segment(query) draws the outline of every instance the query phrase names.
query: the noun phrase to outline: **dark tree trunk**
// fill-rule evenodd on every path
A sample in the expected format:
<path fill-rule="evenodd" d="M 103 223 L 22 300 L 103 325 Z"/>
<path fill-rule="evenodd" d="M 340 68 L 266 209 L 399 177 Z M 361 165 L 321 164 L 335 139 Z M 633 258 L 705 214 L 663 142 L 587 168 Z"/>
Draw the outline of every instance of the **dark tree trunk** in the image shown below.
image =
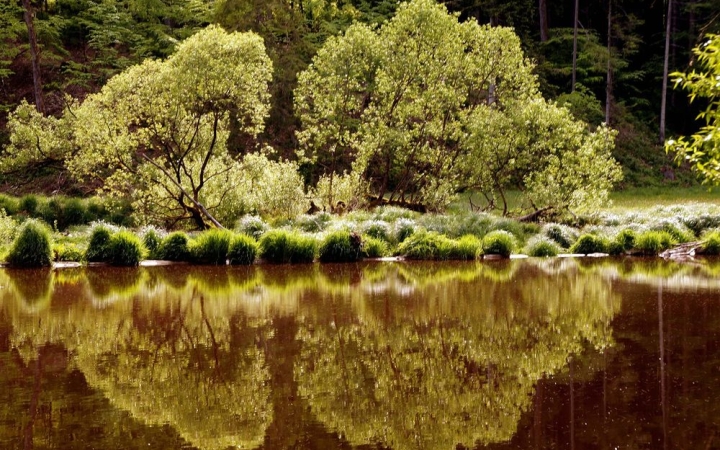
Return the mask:
<path fill-rule="evenodd" d="M 610 124 L 613 81 L 612 54 L 612 0 L 608 0 L 608 3 L 607 42 L 608 59 L 607 63 L 606 88 L 605 123 L 609 125 Z"/>
<path fill-rule="evenodd" d="M 546 42 L 549 38 L 549 27 L 547 11 L 547 0 L 539 0 L 539 11 L 540 33 L 540 42 Z"/>
<path fill-rule="evenodd" d="M 579 0 L 575 0 L 574 18 L 573 29 L 573 52 L 572 67 L 572 71 L 571 92 L 575 91 L 576 80 L 577 62 L 577 37 L 578 33 L 579 11 Z"/>
<path fill-rule="evenodd" d="M 665 46 L 662 87 L 661 105 L 660 120 L 660 131 L 659 140 L 661 144 L 665 142 L 666 107 L 667 99 L 667 87 L 669 67 L 669 55 L 671 39 L 671 28 L 672 6 L 673 0 L 668 0 L 667 7 L 666 25 Z"/>
<path fill-rule="evenodd" d="M 37 42 L 37 37 L 34 26 L 34 10 L 29 0 L 22 0 L 22 3 L 24 11 L 24 18 L 27 28 L 29 38 L 31 61 L 32 65 L 34 89 L 35 102 L 37 110 L 41 113 L 44 113 L 44 104 L 42 92 L 42 85 L 39 58 L 40 57 Z"/>

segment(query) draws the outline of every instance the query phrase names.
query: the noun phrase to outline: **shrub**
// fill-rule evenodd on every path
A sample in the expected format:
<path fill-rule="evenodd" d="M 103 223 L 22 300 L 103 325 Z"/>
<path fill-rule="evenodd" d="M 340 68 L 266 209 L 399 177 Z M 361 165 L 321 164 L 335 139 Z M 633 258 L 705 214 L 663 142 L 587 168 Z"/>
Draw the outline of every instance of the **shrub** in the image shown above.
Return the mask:
<path fill-rule="evenodd" d="M 227 230 L 211 229 L 201 233 L 190 243 L 189 248 L 192 261 L 198 264 L 225 265 L 227 262 L 230 245 L 233 238 L 233 233 Z"/>
<path fill-rule="evenodd" d="M 482 242 L 482 248 L 483 254 L 496 254 L 508 258 L 515 248 L 515 238 L 509 231 L 501 230 L 495 230 L 484 236 Z"/>
<path fill-rule="evenodd" d="M 107 247 L 109 255 L 109 261 L 112 265 L 121 266 L 137 266 L 142 259 L 143 251 L 143 246 L 141 240 L 135 235 L 129 231 L 124 230 L 116 233 L 111 236 Z"/>
<path fill-rule="evenodd" d="M 386 222 L 382 220 L 371 220 L 363 223 L 362 228 L 364 234 L 373 238 L 388 241 L 390 240 L 390 225 Z"/>
<path fill-rule="evenodd" d="M 709 255 L 720 255 L 720 231 L 716 230 L 704 234 L 699 253 Z"/>
<path fill-rule="evenodd" d="M 415 233 L 416 223 L 412 219 L 404 218 L 399 218 L 394 225 L 394 236 L 395 242 L 400 243 L 404 242 L 406 239 Z"/>
<path fill-rule="evenodd" d="M 414 233 L 402 242 L 397 249 L 397 253 L 409 259 L 426 260 L 442 260 L 449 259 L 455 243 L 445 236 L 433 231 L 420 230 Z"/>
<path fill-rule="evenodd" d="M 243 234 L 239 234 L 234 236 L 230 244 L 228 252 L 228 257 L 230 264 L 237 265 L 251 265 L 255 260 L 258 250 L 258 244 L 252 237 Z"/>
<path fill-rule="evenodd" d="M 85 259 L 89 262 L 109 262 L 110 259 L 109 248 L 108 248 L 112 233 L 111 233 L 110 229 L 102 225 L 98 225 L 93 229 L 85 255 Z"/>
<path fill-rule="evenodd" d="M 567 249 L 573 245 L 578 238 L 578 232 L 574 229 L 568 226 L 559 224 L 547 224 L 543 230 L 543 234 L 554 241 L 562 248 Z"/>
<path fill-rule="evenodd" d="M 0 194 L 0 209 L 4 209 L 7 215 L 14 215 L 18 213 L 19 207 L 19 201 L 15 198 L 4 194 Z"/>
<path fill-rule="evenodd" d="M 142 235 L 142 242 L 144 246 L 147 250 L 149 259 L 160 259 L 159 255 L 159 251 L 162 239 L 159 233 L 153 228 L 147 228 Z"/>
<path fill-rule="evenodd" d="M 257 240 L 259 240 L 261 236 L 269 230 L 268 224 L 263 221 L 263 219 L 258 216 L 246 215 L 241 218 L 238 225 L 238 230 L 242 233 L 252 237 Z"/>
<path fill-rule="evenodd" d="M 295 233 L 284 230 L 271 230 L 263 235 L 260 241 L 260 256 L 269 262 L 276 263 L 296 263 L 311 262 L 314 260 L 317 247 L 315 239 Z"/>
<path fill-rule="evenodd" d="M 674 244 L 674 240 L 669 232 L 665 231 L 649 230 L 638 235 L 635 241 L 635 250 L 644 255 L 656 255 L 665 250 L 669 249 Z"/>
<path fill-rule="evenodd" d="M 449 257 L 450 259 L 467 260 L 472 260 L 477 259 L 482 252 L 482 241 L 474 235 L 465 235 L 455 242 L 451 250 Z"/>
<path fill-rule="evenodd" d="M 700 215 L 689 215 L 687 218 L 683 219 L 683 224 L 693 232 L 696 236 L 700 236 L 705 230 L 720 227 L 720 215 L 715 215 L 704 214 Z"/>
<path fill-rule="evenodd" d="M 190 258 L 190 253 L 188 247 L 188 239 L 186 234 L 182 232 L 173 232 L 164 238 L 157 251 L 157 257 L 164 260 L 175 261 L 188 261 Z"/>
<path fill-rule="evenodd" d="M 670 221 L 664 221 L 659 224 L 651 229 L 657 231 L 664 231 L 670 234 L 676 243 L 684 243 L 689 242 L 695 239 L 695 236 L 691 230 L 687 228 L 684 224 L 675 223 Z"/>
<path fill-rule="evenodd" d="M 77 245 L 70 243 L 57 243 L 52 246 L 53 261 L 59 262 L 62 261 L 68 261 L 79 262 L 83 260 L 84 256 L 83 252 Z"/>
<path fill-rule="evenodd" d="M 362 240 L 360 235 L 354 232 L 350 232 L 345 230 L 339 230 L 331 233 L 327 234 L 321 243 L 319 249 L 319 259 L 323 262 L 354 262 L 361 259 Z"/>
<path fill-rule="evenodd" d="M 635 246 L 635 242 L 637 237 L 637 233 L 631 229 L 622 229 L 609 244 L 607 252 L 612 255 L 620 255 L 630 250 Z"/>
<path fill-rule="evenodd" d="M 600 236 L 592 234 L 583 234 L 578 239 L 570 248 L 570 253 L 582 254 L 603 253 L 607 252 L 610 243 L 604 238 Z"/>
<path fill-rule="evenodd" d="M 29 194 L 22 197 L 19 202 L 18 206 L 18 210 L 27 214 L 28 215 L 33 216 L 36 212 L 39 204 L 39 200 L 37 196 L 32 194 Z"/>
<path fill-rule="evenodd" d="M 23 267 L 42 267 L 51 265 L 52 252 L 51 247 L 50 232 L 45 226 L 34 220 L 30 220 L 23 225 L 18 235 L 14 240 L 7 258 L 7 262 L 12 266 Z"/>
<path fill-rule="evenodd" d="M 388 244 L 386 241 L 368 236 L 363 236 L 362 251 L 364 256 L 370 258 L 381 258 L 386 256 L 390 254 Z"/>
<path fill-rule="evenodd" d="M 323 231 L 327 226 L 331 219 L 331 215 L 321 211 L 320 213 L 311 215 L 305 214 L 298 217 L 295 221 L 295 226 L 302 231 L 312 233 Z"/>
<path fill-rule="evenodd" d="M 552 257 L 557 256 L 560 252 L 559 245 L 554 241 L 546 236 L 538 235 L 529 241 L 526 247 L 525 251 L 529 256 L 536 257 Z"/>

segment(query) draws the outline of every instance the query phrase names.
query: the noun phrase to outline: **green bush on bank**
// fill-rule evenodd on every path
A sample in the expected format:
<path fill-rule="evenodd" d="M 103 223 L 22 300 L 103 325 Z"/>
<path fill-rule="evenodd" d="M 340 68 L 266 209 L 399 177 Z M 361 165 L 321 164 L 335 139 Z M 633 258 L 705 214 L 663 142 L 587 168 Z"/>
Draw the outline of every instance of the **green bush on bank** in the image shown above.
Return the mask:
<path fill-rule="evenodd" d="M 157 255 L 158 259 L 173 261 L 190 261 L 190 252 L 188 246 L 189 241 L 187 235 L 183 232 L 172 232 L 164 238 L 157 249 Z"/>
<path fill-rule="evenodd" d="M 525 252 L 528 256 L 537 257 L 552 257 L 557 256 L 560 252 L 560 247 L 555 241 L 543 235 L 537 235 L 529 240 L 525 248 Z"/>
<path fill-rule="evenodd" d="M 109 245 L 112 234 L 111 230 L 106 225 L 98 225 L 93 228 L 88 246 L 85 253 L 85 260 L 89 262 L 109 262 L 110 258 Z"/>
<path fill-rule="evenodd" d="M 123 230 L 111 235 L 107 248 L 108 252 L 108 262 L 113 265 L 120 266 L 137 266 L 143 258 L 144 249 L 141 239 L 129 231 Z"/>
<path fill-rule="evenodd" d="M 7 259 L 9 265 L 19 267 L 45 267 L 51 265 L 52 258 L 51 239 L 51 234 L 47 227 L 40 223 L 34 220 L 29 220 L 24 223 L 12 244 Z"/>
<path fill-rule="evenodd" d="M 388 243 L 386 241 L 368 236 L 362 236 L 362 252 L 364 257 L 371 258 L 380 258 L 385 257 L 391 254 Z"/>
<path fill-rule="evenodd" d="M 238 234 L 232 238 L 228 252 L 228 259 L 230 264 L 235 265 L 251 265 L 255 261 L 258 251 L 258 243 L 252 237 L 242 234 Z"/>
<path fill-rule="evenodd" d="M 714 230 L 704 234 L 701 242 L 701 246 L 698 253 L 709 255 L 720 255 L 720 230 Z"/>
<path fill-rule="evenodd" d="M 516 240 L 511 232 L 504 230 L 496 230 L 490 232 L 483 237 L 482 244 L 482 248 L 483 254 L 488 255 L 490 254 L 499 255 L 503 257 L 509 257 L 516 247 Z"/>
<path fill-rule="evenodd" d="M 576 254 L 584 254 L 584 255 L 596 253 L 605 253 L 608 251 L 609 241 L 604 237 L 592 234 L 582 234 L 577 240 L 569 249 L 570 252 Z"/>
<path fill-rule="evenodd" d="M 463 236 L 455 242 L 450 252 L 450 259 L 459 260 L 474 260 L 478 258 L 482 252 L 482 241 L 477 237 L 473 235 L 466 235 Z"/>
<path fill-rule="evenodd" d="M 427 231 L 422 229 L 415 232 L 400 243 L 395 253 L 408 259 L 423 260 L 445 260 L 450 259 L 455 243 L 445 236 L 433 231 Z"/>
<path fill-rule="evenodd" d="M 362 257 L 362 239 L 359 234 L 345 230 L 337 230 L 326 235 L 319 246 L 318 257 L 321 262 L 354 262 L 359 261 Z"/>
<path fill-rule="evenodd" d="M 317 249 L 317 243 L 314 238 L 302 235 L 297 232 L 293 232 L 278 229 L 269 231 L 262 236 L 259 243 L 260 251 L 260 257 L 265 260 L 272 263 L 308 263 L 314 260 Z"/>
<path fill-rule="evenodd" d="M 610 255 L 621 255 L 630 251 L 634 248 L 637 237 L 637 233 L 631 229 L 627 228 L 620 231 L 609 243 L 607 251 Z"/>
<path fill-rule="evenodd" d="M 637 253 L 648 256 L 654 256 L 672 247 L 676 243 L 670 233 L 666 231 L 661 231 L 652 230 L 646 231 L 636 237 L 634 249 Z"/>
<path fill-rule="evenodd" d="M 233 233 L 227 230 L 211 229 L 203 232 L 190 242 L 189 247 L 191 261 L 197 264 L 216 265 L 225 265 L 227 262 L 230 245 L 233 238 Z"/>
<path fill-rule="evenodd" d="M 159 231 L 154 228 L 148 227 L 141 233 L 143 246 L 144 246 L 148 253 L 147 258 L 150 259 L 161 259 L 159 255 L 160 246 L 162 242 L 162 238 Z"/>

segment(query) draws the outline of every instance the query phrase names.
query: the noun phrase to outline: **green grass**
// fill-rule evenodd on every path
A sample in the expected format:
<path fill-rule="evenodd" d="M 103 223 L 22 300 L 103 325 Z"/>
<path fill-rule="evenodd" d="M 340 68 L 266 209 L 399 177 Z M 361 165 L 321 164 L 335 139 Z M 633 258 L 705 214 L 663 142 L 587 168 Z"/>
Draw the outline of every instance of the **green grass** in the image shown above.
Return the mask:
<path fill-rule="evenodd" d="M 638 210 L 647 209 L 662 205 L 666 206 L 673 205 L 693 203 L 707 203 L 720 205 L 720 188 L 714 188 L 711 190 L 706 186 L 693 186 L 691 187 L 654 187 L 632 188 L 611 193 L 610 198 L 613 202 L 613 206 L 608 209 L 633 210 Z"/>

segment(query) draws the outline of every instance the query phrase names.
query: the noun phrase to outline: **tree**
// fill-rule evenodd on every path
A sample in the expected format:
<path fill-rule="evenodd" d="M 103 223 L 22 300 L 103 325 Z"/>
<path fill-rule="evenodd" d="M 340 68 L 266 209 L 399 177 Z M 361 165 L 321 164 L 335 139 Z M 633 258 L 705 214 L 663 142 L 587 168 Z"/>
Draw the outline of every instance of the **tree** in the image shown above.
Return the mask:
<path fill-rule="evenodd" d="M 217 27 L 209 27 L 183 42 L 172 56 L 163 62 L 148 60 L 112 78 L 100 93 L 90 96 L 75 112 L 75 140 L 78 151 L 66 162 L 70 171 L 82 180 L 98 182 L 104 191 L 117 196 L 132 196 L 139 211 L 152 211 L 173 222 L 190 218 L 197 227 L 205 228 L 208 222 L 221 226 L 211 213 L 233 189 L 233 181 L 241 167 L 226 147 L 231 113 L 242 130 L 254 136 L 262 130 L 269 103 L 268 85 L 272 69 L 261 39 L 253 33 L 227 33 Z"/>
<path fill-rule="evenodd" d="M 687 162 L 702 176 L 706 182 L 716 185 L 720 184 L 720 90 L 718 83 L 720 75 L 720 35 L 708 35 L 707 39 L 701 45 L 693 49 L 700 67 L 698 72 L 694 69 L 687 73 L 672 73 L 675 80 L 675 87 L 680 86 L 688 91 L 691 102 L 699 98 L 708 102 L 707 107 L 698 115 L 698 119 L 703 119 L 706 123 L 698 132 L 689 137 L 681 137 L 676 140 L 669 140 L 665 145 L 666 151 L 675 153 L 676 162 Z"/>

